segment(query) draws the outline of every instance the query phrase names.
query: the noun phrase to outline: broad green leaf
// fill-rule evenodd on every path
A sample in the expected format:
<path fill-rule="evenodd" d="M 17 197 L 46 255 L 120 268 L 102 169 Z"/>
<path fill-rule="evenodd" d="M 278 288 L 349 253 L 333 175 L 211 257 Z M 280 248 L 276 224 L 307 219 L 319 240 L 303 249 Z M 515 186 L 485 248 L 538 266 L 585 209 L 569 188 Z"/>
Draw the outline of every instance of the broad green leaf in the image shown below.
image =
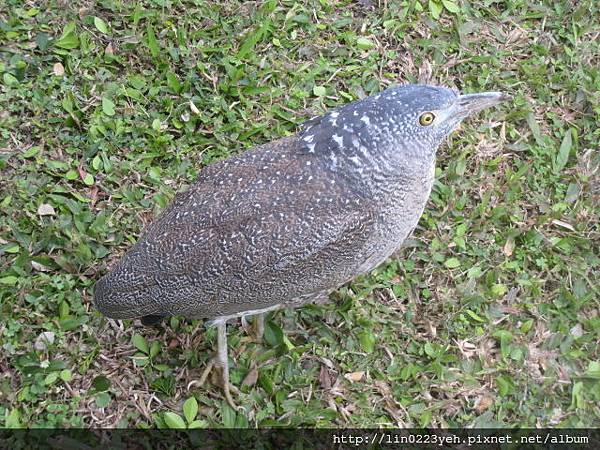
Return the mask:
<path fill-rule="evenodd" d="M 47 33 L 41 32 L 43 33 L 38 33 L 36 37 L 36 44 L 39 49 L 39 50 L 43 51 L 47 50 L 49 42 L 49 36 Z"/>
<path fill-rule="evenodd" d="M 524 333 L 527 333 L 532 327 L 534 323 L 533 319 L 529 319 L 523 323 L 520 327 L 520 331 Z"/>
<path fill-rule="evenodd" d="M 181 84 L 176 74 L 172 72 L 168 72 L 166 76 L 168 85 L 176 94 L 180 93 L 182 88 Z"/>
<path fill-rule="evenodd" d="M 560 148 L 555 160 L 554 168 L 554 172 L 558 173 L 566 166 L 572 146 L 572 133 L 570 129 L 565 133 L 565 135 L 560 146 Z"/>
<path fill-rule="evenodd" d="M 195 419 L 198 412 L 198 404 L 196 399 L 192 396 L 185 401 L 183 405 L 183 412 L 186 419 L 189 424 Z"/>
<path fill-rule="evenodd" d="M 151 346 L 149 355 L 152 359 L 153 358 L 160 352 L 160 344 L 158 341 L 154 341 Z"/>
<path fill-rule="evenodd" d="M 0 284 L 2 284 L 12 286 L 16 285 L 18 278 L 14 276 L 8 276 L 0 278 Z"/>
<path fill-rule="evenodd" d="M 456 258 L 453 257 L 448 259 L 444 262 L 445 267 L 452 269 L 455 268 L 459 267 L 461 265 L 460 261 Z"/>
<path fill-rule="evenodd" d="M 74 22 L 70 22 L 72 23 L 67 24 L 63 31 L 63 35 L 53 43 L 58 47 L 65 49 L 76 49 L 79 45 L 79 39 L 76 33 L 76 26 Z"/>
<path fill-rule="evenodd" d="M 104 408 L 108 406 L 110 402 L 111 398 L 110 394 L 107 392 L 101 392 L 96 396 L 95 401 L 97 407 L 100 408 Z"/>
<path fill-rule="evenodd" d="M 542 140 L 541 131 L 539 125 L 536 120 L 534 115 L 531 111 L 530 113 L 528 113 L 526 117 L 526 121 L 533 135 L 535 140 L 537 144 L 542 144 Z"/>
<path fill-rule="evenodd" d="M 201 420 L 194 420 L 193 422 L 189 423 L 188 427 L 189 429 L 208 428 L 209 425 L 207 421 L 205 420 L 199 419 Z"/>
<path fill-rule="evenodd" d="M 579 196 L 581 192 L 581 187 L 576 183 L 570 183 L 567 189 L 567 191 L 565 195 L 564 201 L 568 203 L 572 203 L 576 201 Z"/>
<path fill-rule="evenodd" d="M 63 108 L 68 112 L 70 116 L 75 122 L 79 123 L 79 119 L 76 113 L 76 108 L 77 108 L 75 96 L 72 92 L 67 92 L 63 98 L 61 103 Z"/>
<path fill-rule="evenodd" d="M 424 350 L 427 355 L 431 358 L 435 358 L 437 355 L 437 354 L 432 344 L 428 342 L 424 346 Z"/>
<path fill-rule="evenodd" d="M 20 246 L 16 243 L 10 243 L 5 245 L 3 249 L 5 253 L 14 254 L 19 253 L 20 249 Z"/>
<path fill-rule="evenodd" d="M 101 32 L 105 34 L 109 34 L 109 30 L 108 26 L 104 20 L 98 17 L 94 17 L 94 24 L 97 29 Z"/>
<path fill-rule="evenodd" d="M 110 388 L 110 381 L 107 377 L 100 375 L 96 377 L 95 377 L 91 385 L 93 389 L 97 392 L 101 392 L 106 391 Z"/>
<path fill-rule="evenodd" d="M 10 413 L 7 412 L 4 426 L 7 428 L 20 428 L 23 426 L 20 422 L 20 413 L 18 409 L 14 408 L 10 411 Z"/>
<path fill-rule="evenodd" d="M 496 383 L 498 387 L 498 390 L 501 396 L 506 396 L 512 393 L 514 389 L 514 383 L 510 377 L 502 375 L 503 376 L 499 376 L 496 380 Z"/>
<path fill-rule="evenodd" d="M 510 344 L 513 340 L 513 335 L 509 331 L 505 330 L 499 330 L 493 333 L 493 337 L 500 341 L 501 352 L 503 357 L 506 357 L 511 353 Z"/>
<path fill-rule="evenodd" d="M 262 24 L 256 29 L 251 31 L 246 35 L 242 44 L 241 44 L 236 56 L 236 58 L 241 60 L 245 58 L 248 54 L 252 53 L 257 44 L 263 40 L 268 34 L 269 28 L 271 24 L 271 19 L 264 19 Z"/>
<path fill-rule="evenodd" d="M 68 369 L 63 369 L 60 373 L 60 377 L 62 381 L 68 382 L 72 380 L 72 372 Z"/>
<path fill-rule="evenodd" d="M 54 383 L 58 378 L 59 377 L 59 373 L 57 372 L 51 372 L 45 377 L 44 382 L 45 385 L 49 385 Z"/>
<path fill-rule="evenodd" d="M 375 45 L 373 41 L 365 37 L 359 37 L 356 42 L 358 48 L 364 50 L 369 49 L 374 47 Z"/>
<path fill-rule="evenodd" d="M 468 309 L 465 312 L 473 319 L 479 322 L 486 322 L 486 320 L 482 318 L 474 312 Z"/>
<path fill-rule="evenodd" d="M 59 305 L 58 311 L 59 313 L 59 319 L 65 319 L 68 317 L 70 310 L 68 303 L 68 302 L 63 300 Z"/>
<path fill-rule="evenodd" d="M 100 156 L 101 155 L 97 155 L 93 158 L 92 162 L 92 166 L 94 170 L 98 171 L 100 168 L 102 164 L 102 160 Z"/>
<path fill-rule="evenodd" d="M 374 334 L 370 330 L 365 330 L 359 334 L 359 341 L 364 351 L 368 353 L 372 353 L 374 351 L 376 339 Z"/>
<path fill-rule="evenodd" d="M 133 358 L 134 364 L 140 367 L 144 367 L 148 365 L 150 361 L 149 357 L 139 352 L 133 356 Z"/>
<path fill-rule="evenodd" d="M 113 101 L 109 98 L 107 97 L 103 97 L 102 100 L 102 109 L 104 113 L 105 114 L 109 116 L 114 116 L 115 114 L 115 105 Z"/>
<path fill-rule="evenodd" d="M 442 3 L 445 8 L 450 12 L 455 14 L 460 12 L 460 9 L 458 5 L 452 1 L 448 0 L 442 0 Z"/>
<path fill-rule="evenodd" d="M 429 5 L 429 10 L 432 16 L 436 20 L 440 18 L 440 15 L 442 11 L 442 5 L 436 1 L 432 0 L 429 0 L 428 7 Z"/>
<path fill-rule="evenodd" d="M 313 91 L 314 95 L 318 97 L 322 97 L 326 95 L 326 88 L 322 86 L 314 86 Z"/>
<path fill-rule="evenodd" d="M 165 422 L 168 427 L 172 429 L 185 429 L 186 425 L 182 418 L 177 414 L 169 411 L 170 412 L 165 412 L 163 416 Z"/>
<path fill-rule="evenodd" d="M 7 195 L 0 203 L 0 207 L 7 207 L 11 204 L 12 200 L 12 196 L 11 195 Z"/>
<path fill-rule="evenodd" d="M 30 158 L 38 154 L 41 149 L 41 147 L 39 146 L 32 146 L 21 155 L 25 158 Z"/>
<path fill-rule="evenodd" d="M 148 24 L 146 32 L 147 36 L 147 44 L 150 50 L 151 54 L 154 58 L 158 57 L 160 52 L 160 48 L 153 28 L 150 24 L 149 26 Z"/>
<path fill-rule="evenodd" d="M 498 297 L 500 297 L 504 295 L 507 291 L 507 286 L 503 284 L 497 283 L 492 286 L 491 290 L 494 295 Z"/>
<path fill-rule="evenodd" d="M 7 72 L 3 74 L 3 81 L 6 86 L 13 86 L 19 84 L 19 82 L 17 78 L 13 75 L 10 73 Z"/>
<path fill-rule="evenodd" d="M 584 407 L 586 402 L 583 393 L 584 387 L 584 383 L 581 381 L 577 381 L 579 382 L 574 383 L 572 390 L 572 396 L 571 409 L 576 409 Z"/>
<path fill-rule="evenodd" d="M 600 380 L 600 362 L 596 361 L 590 361 L 588 365 L 588 367 L 585 373 L 585 377 L 590 378 L 597 380 Z"/>
<path fill-rule="evenodd" d="M 147 355 L 149 355 L 149 347 L 146 340 L 142 335 L 138 334 L 134 334 L 132 338 L 132 342 L 135 347 L 142 352 Z"/>
<path fill-rule="evenodd" d="M 225 428 L 235 428 L 236 420 L 236 413 L 227 402 L 223 402 L 221 407 L 221 411 L 222 423 Z"/>

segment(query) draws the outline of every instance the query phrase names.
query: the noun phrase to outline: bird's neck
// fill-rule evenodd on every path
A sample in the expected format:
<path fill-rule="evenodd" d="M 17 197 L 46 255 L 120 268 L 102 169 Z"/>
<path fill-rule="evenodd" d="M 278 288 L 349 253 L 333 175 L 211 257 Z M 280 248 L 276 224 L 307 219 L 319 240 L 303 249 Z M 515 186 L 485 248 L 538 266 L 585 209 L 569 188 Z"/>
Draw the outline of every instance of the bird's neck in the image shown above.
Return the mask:
<path fill-rule="evenodd" d="M 368 198 L 387 198 L 396 196 L 412 190 L 419 197 L 423 194 L 428 197 L 433 181 L 435 166 L 435 151 L 428 153 L 422 153 L 412 152 L 408 149 L 400 148 L 384 152 L 372 152 L 368 153 L 357 151 L 351 154 L 342 155 L 328 168 L 338 176 L 344 178 L 348 184 Z"/>

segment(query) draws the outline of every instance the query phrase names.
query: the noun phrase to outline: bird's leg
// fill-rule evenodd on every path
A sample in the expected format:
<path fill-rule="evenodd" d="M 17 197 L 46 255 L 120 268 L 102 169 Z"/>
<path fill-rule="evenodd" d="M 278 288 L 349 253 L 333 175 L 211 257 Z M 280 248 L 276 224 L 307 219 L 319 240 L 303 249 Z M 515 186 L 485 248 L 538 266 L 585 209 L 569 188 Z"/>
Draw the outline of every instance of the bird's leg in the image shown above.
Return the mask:
<path fill-rule="evenodd" d="M 255 342 L 259 343 L 263 341 L 265 321 L 266 313 L 260 313 L 252 315 L 252 320 L 253 338 Z M 248 332 L 249 330 L 249 326 L 245 316 L 241 316 L 242 327 Z"/>
<path fill-rule="evenodd" d="M 198 384 L 202 386 L 205 383 L 208 376 L 212 370 L 214 366 L 215 362 L 215 358 L 211 358 L 207 364 L 207 365 L 198 381 Z"/>
<path fill-rule="evenodd" d="M 203 385 L 214 367 L 219 366 L 221 373 L 221 378 L 222 386 L 227 402 L 233 409 L 238 410 L 241 408 L 235 404 L 231 395 L 231 389 L 236 393 L 240 393 L 235 386 L 230 385 L 229 379 L 228 360 L 227 335 L 226 332 L 226 324 L 224 321 L 217 324 L 217 355 L 209 360 L 198 382 L 199 385 Z"/>
<path fill-rule="evenodd" d="M 254 322 L 253 324 L 254 328 L 255 340 L 259 342 L 263 340 L 264 335 L 265 319 L 266 313 L 261 313 L 254 316 Z"/>
<path fill-rule="evenodd" d="M 228 351 L 227 342 L 226 325 L 226 321 L 220 321 L 217 326 L 218 335 L 217 346 L 217 360 L 216 362 L 221 368 L 223 390 L 228 404 L 235 410 L 241 409 L 234 402 L 230 390 L 228 359 Z"/>

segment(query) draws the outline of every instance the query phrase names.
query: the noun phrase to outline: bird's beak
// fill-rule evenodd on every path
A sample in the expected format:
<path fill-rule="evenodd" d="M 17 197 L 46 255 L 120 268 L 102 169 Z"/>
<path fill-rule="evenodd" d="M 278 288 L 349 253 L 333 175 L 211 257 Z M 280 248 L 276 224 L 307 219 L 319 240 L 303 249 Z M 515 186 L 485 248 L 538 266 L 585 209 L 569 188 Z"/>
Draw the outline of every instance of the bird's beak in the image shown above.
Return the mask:
<path fill-rule="evenodd" d="M 456 113 L 464 117 L 469 116 L 484 109 L 498 104 L 501 102 L 511 99 L 510 95 L 500 92 L 483 92 L 483 93 L 459 95 L 455 103 L 455 109 Z"/>

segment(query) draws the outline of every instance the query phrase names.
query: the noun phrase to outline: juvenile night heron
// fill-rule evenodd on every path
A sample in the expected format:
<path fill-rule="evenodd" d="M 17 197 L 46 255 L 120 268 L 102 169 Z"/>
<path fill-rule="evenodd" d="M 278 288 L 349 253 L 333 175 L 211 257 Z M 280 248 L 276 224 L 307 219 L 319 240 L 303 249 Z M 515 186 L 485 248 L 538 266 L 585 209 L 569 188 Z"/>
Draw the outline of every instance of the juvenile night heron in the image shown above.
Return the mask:
<path fill-rule="evenodd" d="M 258 325 L 262 324 L 262 314 L 278 307 L 296 306 L 324 299 L 332 292 L 358 275 L 368 272 L 384 261 L 397 249 L 416 226 L 428 199 L 434 179 L 436 148 L 466 117 L 507 98 L 497 91 L 462 96 L 447 88 L 422 85 L 408 85 L 388 89 L 378 94 L 341 107 L 305 123 L 298 134 L 259 146 L 240 155 L 208 166 L 188 190 L 179 194 L 143 233 L 139 240 L 95 287 L 94 305 L 105 315 L 119 319 L 143 317 L 146 322 L 173 315 L 212 319 L 218 330 L 218 352 L 214 362 L 221 367 L 224 392 L 228 402 L 234 406 L 230 392 L 227 351 L 226 321 L 240 316 L 259 315 Z"/>

